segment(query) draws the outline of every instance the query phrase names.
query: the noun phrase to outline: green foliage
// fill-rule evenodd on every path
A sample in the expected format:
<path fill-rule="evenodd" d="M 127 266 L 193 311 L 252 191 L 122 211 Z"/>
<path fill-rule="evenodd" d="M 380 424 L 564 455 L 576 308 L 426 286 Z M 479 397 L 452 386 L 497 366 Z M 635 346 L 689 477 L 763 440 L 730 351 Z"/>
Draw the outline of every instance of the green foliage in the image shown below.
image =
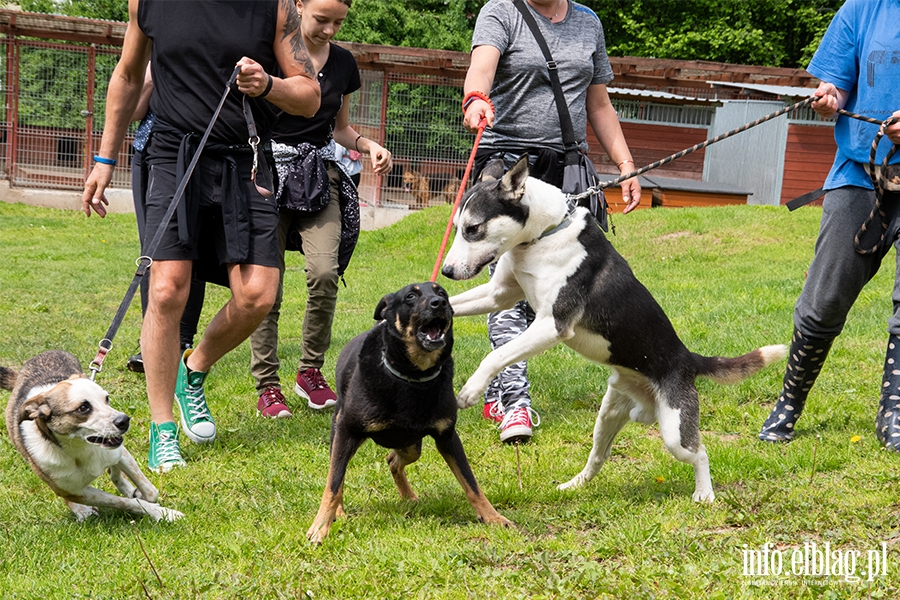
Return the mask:
<path fill-rule="evenodd" d="M 337 39 L 352 42 L 463 51 L 468 52 L 470 48 L 471 35 L 478 9 L 485 2 L 477 0 L 355 0 L 349 15 Z"/>
<path fill-rule="evenodd" d="M 788 67 L 804 67 L 808 63 L 832 17 L 844 0 L 682 0 L 585 0 L 584 4 L 593 8 L 603 22 L 608 50 L 611 55 L 625 55 L 690 60 L 706 60 L 739 64 Z"/>
<path fill-rule="evenodd" d="M 128 21 L 128 0 L 20 0 L 19 4 L 24 11 L 67 15 L 124 22 Z"/>

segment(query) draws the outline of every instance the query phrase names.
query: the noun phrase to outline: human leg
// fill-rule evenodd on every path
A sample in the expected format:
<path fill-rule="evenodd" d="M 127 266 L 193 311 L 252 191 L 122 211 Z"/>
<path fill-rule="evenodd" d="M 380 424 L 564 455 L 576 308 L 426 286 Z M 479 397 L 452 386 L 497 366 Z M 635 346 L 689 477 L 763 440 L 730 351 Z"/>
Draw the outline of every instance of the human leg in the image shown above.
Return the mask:
<path fill-rule="evenodd" d="M 876 417 L 876 434 L 881 444 L 886 448 L 893 451 L 900 451 L 900 253 L 896 259 L 894 288 L 892 293 L 893 307 L 893 314 L 888 323 L 889 338 L 884 363 L 882 384 L 878 411 Z M 900 212 L 897 208 L 900 192 L 887 192 L 884 199 L 890 216 L 887 238 L 894 240 L 895 249 L 900 250 Z"/>
<path fill-rule="evenodd" d="M 257 409 L 259 415 L 274 418 L 286 418 L 292 416 L 281 389 L 279 374 L 280 363 L 277 352 L 278 348 L 278 323 L 283 296 L 284 254 L 288 230 L 293 219 L 293 213 L 286 211 L 281 214 L 279 222 L 279 234 L 280 256 L 279 279 L 275 302 L 269 312 L 250 336 L 251 356 L 251 373 L 255 380 L 258 398 Z"/>
<path fill-rule="evenodd" d="M 302 331 L 302 353 L 299 361 L 295 392 L 306 399 L 310 408 L 321 409 L 334 405 L 336 396 L 320 373 L 324 364 L 325 354 L 329 348 L 338 290 L 338 255 L 341 231 L 341 211 L 339 201 L 340 176 L 333 164 L 329 169 L 331 200 L 326 207 L 308 216 L 294 220 L 297 230 L 301 236 L 306 263 L 306 277 L 308 296 Z"/>
<path fill-rule="evenodd" d="M 848 187 L 830 191 L 825 196 L 819 235 L 816 244 L 815 255 L 808 272 L 808 276 L 794 310 L 794 334 L 780 398 L 763 425 L 759 438 L 764 441 L 790 441 L 793 437 L 795 424 L 803 410 L 807 396 L 819 373 L 834 339 L 841 333 L 847 314 L 864 286 L 877 272 L 883 257 L 889 246 L 872 255 L 861 255 L 854 250 L 853 238 L 860 226 L 866 219 L 874 201 L 873 191 Z"/>

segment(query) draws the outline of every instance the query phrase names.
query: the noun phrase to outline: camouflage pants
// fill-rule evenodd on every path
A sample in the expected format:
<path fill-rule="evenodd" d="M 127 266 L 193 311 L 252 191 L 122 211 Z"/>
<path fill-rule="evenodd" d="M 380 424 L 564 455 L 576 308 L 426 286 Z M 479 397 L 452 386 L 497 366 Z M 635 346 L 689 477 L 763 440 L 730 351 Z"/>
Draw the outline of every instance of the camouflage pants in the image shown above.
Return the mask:
<path fill-rule="evenodd" d="M 505 367 L 493 380 L 485 391 L 485 403 L 500 401 L 504 411 L 523 406 L 530 406 L 529 384 L 527 376 L 527 361 L 524 360 Z M 492 348 L 496 349 L 520 335 L 534 320 L 534 311 L 526 301 L 522 300 L 511 309 L 490 313 L 488 317 L 488 333 Z M 490 265 L 489 272 L 493 275 L 495 265 Z"/>

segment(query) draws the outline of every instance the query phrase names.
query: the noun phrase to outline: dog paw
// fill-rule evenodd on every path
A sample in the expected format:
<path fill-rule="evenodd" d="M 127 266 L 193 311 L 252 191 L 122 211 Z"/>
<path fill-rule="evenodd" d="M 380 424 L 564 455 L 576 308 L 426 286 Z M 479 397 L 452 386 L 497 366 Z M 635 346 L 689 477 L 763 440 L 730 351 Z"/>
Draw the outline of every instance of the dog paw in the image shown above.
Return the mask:
<path fill-rule="evenodd" d="M 580 473 L 569 481 L 565 483 L 559 484 L 557 487 L 558 490 L 567 490 L 579 488 L 583 486 L 587 479 L 584 475 Z"/>
<path fill-rule="evenodd" d="M 162 507 L 160 507 L 162 514 L 162 519 L 168 522 L 173 522 L 184 517 L 185 515 L 179 511 Z"/>
<path fill-rule="evenodd" d="M 82 522 L 92 517 L 100 515 L 96 507 L 71 503 L 69 506 L 75 516 L 77 522 Z"/>
<path fill-rule="evenodd" d="M 317 545 L 321 544 L 330 531 L 331 526 L 329 524 L 314 522 L 307 532 L 307 539 L 311 542 Z"/>
<path fill-rule="evenodd" d="M 702 502 L 711 503 L 714 501 L 715 497 L 714 491 L 710 489 L 708 490 L 696 490 L 693 494 L 691 499 L 695 502 Z"/>
<path fill-rule="evenodd" d="M 479 402 L 484 388 L 477 388 L 477 386 L 471 386 L 467 382 L 460 391 L 457 397 L 457 404 L 459 409 L 464 409 L 473 406 Z"/>

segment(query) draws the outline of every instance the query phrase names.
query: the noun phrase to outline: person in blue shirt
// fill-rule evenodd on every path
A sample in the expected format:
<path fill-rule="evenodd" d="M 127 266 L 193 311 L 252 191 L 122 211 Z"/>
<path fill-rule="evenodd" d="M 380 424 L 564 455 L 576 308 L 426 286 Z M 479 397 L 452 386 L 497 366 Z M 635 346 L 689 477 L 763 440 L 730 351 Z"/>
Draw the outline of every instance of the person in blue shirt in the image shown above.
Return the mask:
<path fill-rule="evenodd" d="M 770 442 L 787 442 L 794 438 L 794 427 L 835 338 L 842 332 L 849 311 L 865 284 L 875 275 L 891 246 L 900 247 L 900 151 L 891 156 L 884 178 L 883 215 L 866 224 L 877 197 L 867 170 L 871 148 L 880 126 L 840 114 L 835 124 L 836 156 L 826 182 L 820 230 L 808 276 L 794 310 L 794 331 L 782 390 L 777 403 L 762 428 L 759 439 Z M 883 122 L 900 114 L 900 0 L 848 0 L 836 14 L 807 70 L 821 80 L 812 107 L 821 117 L 830 118 L 842 109 Z M 898 258 L 893 293 L 893 313 L 888 322 L 889 334 L 879 408 L 876 419 L 876 434 L 881 443 L 890 450 L 900 451 L 900 262 Z M 878 144 L 877 164 L 881 164 L 895 144 L 900 144 L 900 122 L 895 118 Z M 865 222 L 867 230 L 877 233 L 869 244 L 854 241 L 867 239 L 861 229 Z"/>

